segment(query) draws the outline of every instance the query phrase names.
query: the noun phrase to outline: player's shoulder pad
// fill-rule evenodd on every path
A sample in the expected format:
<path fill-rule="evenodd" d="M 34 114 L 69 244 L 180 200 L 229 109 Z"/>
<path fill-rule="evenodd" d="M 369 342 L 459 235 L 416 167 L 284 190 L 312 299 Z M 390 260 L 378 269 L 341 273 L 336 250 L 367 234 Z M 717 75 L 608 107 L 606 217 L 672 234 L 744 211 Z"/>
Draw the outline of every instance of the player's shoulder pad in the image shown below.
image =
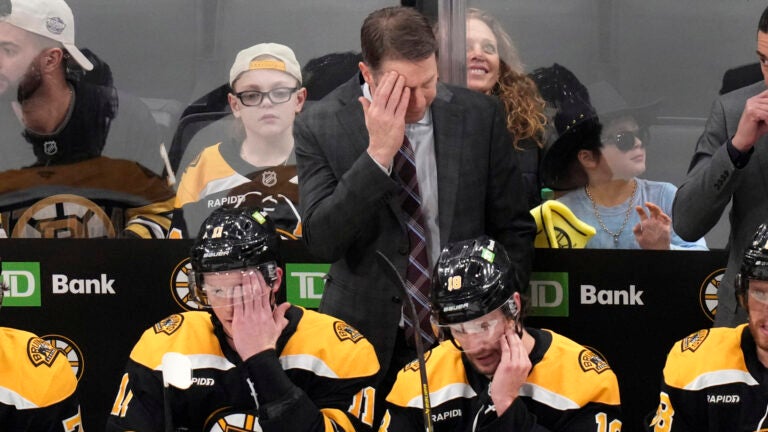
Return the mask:
<path fill-rule="evenodd" d="M 34 408 L 52 405 L 65 399 L 73 394 L 77 386 L 77 380 L 66 356 L 58 349 L 34 334 L 26 331 L 3 327 L 0 331 L 0 362 L 3 366 L 0 376 L 0 399 L 14 401 L 18 408 Z"/>
<path fill-rule="evenodd" d="M 468 383 L 460 351 L 449 341 L 443 341 L 440 345 L 425 353 L 425 363 L 430 394 L 430 401 L 432 406 L 438 406 L 450 400 L 458 398 L 470 398 L 477 395 Z M 419 361 L 415 359 L 406 365 L 399 372 L 395 383 L 387 397 L 387 401 L 397 406 L 419 408 L 423 408 Z"/>
<path fill-rule="evenodd" d="M 207 354 L 223 356 L 219 342 L 214 333 L 212 321 L 209 313 L 200 311 L 173 314 L 161 320 L 145 331 L 140 339 L 131 352 L 130 359 L 151 369 L 156 369 L 162 362 L 163 355 L 168 352 L 176 352 L 187 355 L 198 354 Z"/>
<path fill-rule="evenodd" d="M 334 317 L 314 311 L 305 309 L 294 333 L 288 341 L 280 354 L 280 360 L 284 368 L 296 366 L 304 368 L 311 362 L 313 371 L 321 375 L 342 378 L 357 378 L 373 376 L 379 372 L 379 363 L 373 346 L 357 329 L 343 321 Z"/>
<path fill-rule="evenodd" d="M 745 323 L 735 328 L 718 327 L 700 330 L 682 339 L 674 344 L 668 354 L 664 370 L 664 378 L 666 383 L 672 387 L 683 388 L 693 385 L 702 377 L 709 377 L 709 382 L 719 382 L 720 377 L 729 382 L 734 379 L 750 381 L 750 376 L 747 370 L 741 346 L 741 339 L 743 331 L 748 331 Z"/>
<path fill-rule="evenodd" d="M 534 393 L 545 393 L 557 395 L 581 407 L 591 402 L 612 405 L 620 405 L 620 398 L 618 382 L 616 376 L 603 355 L 595 349 L 581 345 L 564 336 L 548 330 L 544 330 L 552 334 L 552 340 L 551 345 L 540 362 L 535 365 L 528 379 L 527 383 Z"/>

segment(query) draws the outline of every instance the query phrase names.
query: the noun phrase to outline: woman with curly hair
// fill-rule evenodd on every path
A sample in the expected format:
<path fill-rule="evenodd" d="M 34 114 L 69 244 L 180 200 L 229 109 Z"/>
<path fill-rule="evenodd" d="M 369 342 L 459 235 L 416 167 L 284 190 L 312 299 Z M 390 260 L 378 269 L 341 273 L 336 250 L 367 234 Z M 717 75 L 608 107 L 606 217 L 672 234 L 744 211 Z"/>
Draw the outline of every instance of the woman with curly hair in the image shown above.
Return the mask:
<path fill-rule="evenodd" d="M 471 7 L 467 11 L 467 26 L 466 30 L 467 44 L 467 86 L 471 89 L 499 97 L 507 110 L 506 124 L 512 138 L 512 145 L 517 151 L 526 188 L 525 192 L 530 209 L 541 203 L 540 190 L 542 185 L 539 176 L 539 166 L 544 145 L 548 137 L 547 126 L 546 104 L 539 94 L 536 84 L 525 73 L 516 49 L 510 37 L 495 18 L 486 12 Z"/>

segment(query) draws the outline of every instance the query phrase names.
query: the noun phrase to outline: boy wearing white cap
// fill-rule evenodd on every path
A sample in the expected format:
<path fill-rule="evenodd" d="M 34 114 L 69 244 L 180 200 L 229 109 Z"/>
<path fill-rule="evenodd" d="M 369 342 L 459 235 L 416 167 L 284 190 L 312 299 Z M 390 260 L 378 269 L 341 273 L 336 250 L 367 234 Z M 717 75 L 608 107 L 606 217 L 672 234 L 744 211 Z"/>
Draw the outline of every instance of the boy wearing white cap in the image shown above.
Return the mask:
<path fill-rule="evenodd" d="M 262 43 L 243 50 L 236 57 L 229 74 L 230 91 L 228 99 L 238 131 L 215 145 L 206 148 L 196 157 L 183 174 L 177 192 L 171 238 L 194 237 L 203 221 L 215 208 L 240 206 L 246 201 L 264 208 L 275 222 L 282 238 L 295 239 L 301 237 L 301 221 L 298 209 L 298 179 L 296 173 L 293 134 L 293 121 L 305 103 L 307 92 L 303 87 L 300 66 L 292 50 L 284 45 L 273 43 Z"/>

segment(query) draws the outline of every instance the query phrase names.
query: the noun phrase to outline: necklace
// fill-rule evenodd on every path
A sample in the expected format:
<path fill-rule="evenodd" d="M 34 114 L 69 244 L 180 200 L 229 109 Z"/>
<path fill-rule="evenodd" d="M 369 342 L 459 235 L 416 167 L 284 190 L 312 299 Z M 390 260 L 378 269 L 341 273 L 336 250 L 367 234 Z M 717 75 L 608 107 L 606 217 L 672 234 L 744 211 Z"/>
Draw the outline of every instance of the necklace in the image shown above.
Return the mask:
<path fill-rule="evenodd" d="M 637 181 L 633 179 L 633 186 L 632 193 L 629 200 L 622 225 L 616 233 L 609 230 L 603 221 L 598 209 L 597 205 L 591 193 L 588 185 L 585 185 L 585 192 L 591 203 L 595 215 L 602 230 L 603 230 L 613 237 L 614 244 L 618 245 L 620 235 L 621 235 L 627 224 L 632 210 L 637 188 Z"/>

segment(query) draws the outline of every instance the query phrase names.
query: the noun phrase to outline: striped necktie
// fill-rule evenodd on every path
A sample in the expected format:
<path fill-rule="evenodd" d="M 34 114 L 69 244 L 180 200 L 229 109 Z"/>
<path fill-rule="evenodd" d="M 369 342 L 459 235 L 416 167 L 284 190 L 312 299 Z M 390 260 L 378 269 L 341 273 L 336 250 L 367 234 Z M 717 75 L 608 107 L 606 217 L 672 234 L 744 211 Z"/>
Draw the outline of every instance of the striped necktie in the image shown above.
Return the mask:
<path fill-rule="evenodd" d="M 413 345 L 414 331 L 417 327 L 426 346 L 431 346 L 435 340 L 430 321 L 429 293 L 431 281 L 428 260 L 424 218 L 421 206 L 421 199 L 416 172 L 414 151 L 407 137 L 404 137 L 403 144 L 394 158 L 394 171 L 402 187 L 400 194 L 401 207 L 405 213 L 409 243 L 409 257 L 405 279 L 407 292 L 413 300 L 419 320 L 415 325 L 408 315 L 404 314 L 406 340 Z"/>

